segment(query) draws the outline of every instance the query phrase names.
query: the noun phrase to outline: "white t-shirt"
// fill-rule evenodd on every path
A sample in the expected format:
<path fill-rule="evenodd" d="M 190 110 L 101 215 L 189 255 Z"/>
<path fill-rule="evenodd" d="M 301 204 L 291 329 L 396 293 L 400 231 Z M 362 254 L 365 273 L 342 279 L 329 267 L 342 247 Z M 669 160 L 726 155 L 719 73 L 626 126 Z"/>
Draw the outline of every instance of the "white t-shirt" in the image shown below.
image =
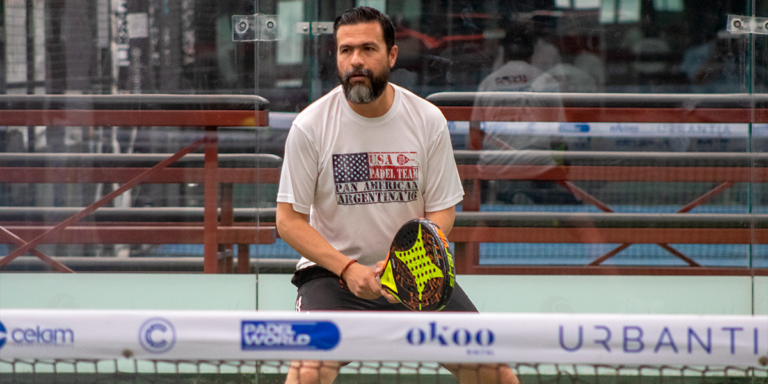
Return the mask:
<path fill-rule="evenodd" d="M 561 63 L 554 66 L 546 72 L 557 81 L 561 92 L 577 92 L 592 93 L 597 92 L 597 81 L 591 74 L 573 65 L 565 63 Z"/>
<path fill-rule="evenodd" d="M 549 136 L 536 133 L 535 128 L 541 118 L 537 111 L 538 107 L 552 107 L 557 108 L 558 117 L 556 121 L 566 121 L 562 109 L 562 103 L 558 100 L 543 103 L 537 99 L 529 97 L 523 92 L 560 92 L 559 83 L 554 77 L 527 62 L 514 60 L 508 62 L 485 78 L 478 87 L 478 92 L 513 92 L 507 100 L 496 100 L 484 98 L 481 93 L 475 101 L 474 106 L 484 108 L 475 108 L 471 116 L 472 121 L 507 121 L 508 117 L 503 117 L 503 109 L 494 107 L 506 106 L 519 108 L 514 120 L 530 123 L 532 134 L 518 134 L 508 135 L 501 132 L 486 131 L 483 140 L 483 149 L 534 150 L 550 150 L 552 140 Z M 489 153 L 481 156 L 480 160 L 485 164 L 500 164 L 509 165 L 529 162 L 530 155 L 523 153 L 518 153 L 511 157 L 501 158 L 495 154 Z M 555 164 L 550 157 L 545 164 Z M 539 164 L 543 164 L 541 160 L 536 160 Z"/>
<path fill-rule="evenodd" d="M 559 87 L 557 81 L 538 68 L 524 61 L 509 61 L 497 70 L 492 73 L 483 80 L 478 87 L 478 92 L 497 91 L 530 92 L 559 92 Z"/>
<path fill-rule="evenodd" d="M 392 84 L 395 91 L 394 103 L 386 115 L 376 118 L 365 118 L 354 112 L 348 104 L 339 86 L 301 112 L 294 121 L 287 139 L 277 202 L 291 203 L 295 211 L 310 215 L 310 224 L 336 249 L 348 257 L 370 266 L 385 258 L 394 235 L 406 221 L 457 205 L 462 199 L 463 191 L 454 158 L 446 121 L 437 107 L 404 89 Z M 303 257 L 296 267 L 300 269 L 315 264 Z"/>
<path fill-rule="evenodd" d="M 588 73 L 594 77 L 597 83 L 598 89 L 602 90 L 602 87 L 605 83 L 606 75 L 605 64 L 602 58 L 595 54 L 587 51 L 583 51 L 574 58 L 574 66 L 575 66 Z"/>
<path fill-rule="evenodd" d="M 538 39 L 534 47 L 534 51 L 531 57 L 531 64 L 540 69 L 545 71 L 562 62 L 559 51 L 556 46 L 542 39 Z"/>

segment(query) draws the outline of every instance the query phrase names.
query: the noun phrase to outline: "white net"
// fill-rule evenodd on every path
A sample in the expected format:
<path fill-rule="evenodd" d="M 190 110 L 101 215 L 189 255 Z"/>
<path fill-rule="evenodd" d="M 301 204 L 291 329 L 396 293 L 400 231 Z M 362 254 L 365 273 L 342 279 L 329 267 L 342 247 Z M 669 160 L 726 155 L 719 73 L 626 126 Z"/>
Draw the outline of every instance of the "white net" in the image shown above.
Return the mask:
<path fill-rule="evenodd" d="M 292 362 L 283 361 L 153 360 L 64 360 L 30 360 L 0 361 L 0 382 L 5 383 L 231 383 L 267 383 L 284 384 Z M 673 364 L 657 366 L 636 366 L 593 364 L 546 364 L 510 363 L 509 366 L 522 383 L 733 383 L 768 383 L 768 369 L 757 367 L 678 366 Z M 383 362 L 350 362 L 341 369 L 334 383 L 381 383 L 448 384 L 461 382 L 444 367 L 435 363 Z M 480 376 L 478 368 L 465 367 L 464 377 Z"/>

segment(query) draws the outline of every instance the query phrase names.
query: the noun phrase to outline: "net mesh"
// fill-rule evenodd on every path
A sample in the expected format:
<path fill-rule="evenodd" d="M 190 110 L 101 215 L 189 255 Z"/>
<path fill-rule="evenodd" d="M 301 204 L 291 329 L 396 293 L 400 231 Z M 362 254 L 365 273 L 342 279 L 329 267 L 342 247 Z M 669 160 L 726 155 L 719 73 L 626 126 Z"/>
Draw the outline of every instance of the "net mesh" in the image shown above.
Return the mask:
<path fill-rule="evenodd" d="M 292 362 L 287 361 L 157 360 L 123 359 L 119 360 L 79 359 L 57 359 L 53 360 L 0 360 L 0 382 L 5 383 L 249 383 L 284 383 Z M 720 367 L 680 365 L 640 365 L 636 366 L 599 364 L 550 364 L 510 363 L 510 367 L 522 383 L 728 383 L 768 383 L 768 368 L 725 366 Z M 417 362 L 381 362 L 370 361 L 345 363 L 333 383 L 398 383 L 447 384 L 461 382 L 443 366 L 437 363 Z M 474 364 L 467 364 L 460 367 L 462 378 L 477 376 L 480 368 Z M 328 366 L 336 365 L 329 362 Z"/>

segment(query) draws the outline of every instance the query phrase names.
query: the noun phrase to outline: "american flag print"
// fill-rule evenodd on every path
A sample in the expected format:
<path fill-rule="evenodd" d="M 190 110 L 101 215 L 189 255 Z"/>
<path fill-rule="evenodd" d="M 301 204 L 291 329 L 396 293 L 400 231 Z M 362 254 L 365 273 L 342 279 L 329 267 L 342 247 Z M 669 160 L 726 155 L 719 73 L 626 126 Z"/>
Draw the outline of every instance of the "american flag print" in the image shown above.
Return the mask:
<path fill-rule="evenodd" d="M 333 171 L 337 204 L 342 205 L 357 205 L 387 203 L 409 202 L 417 200 L 419 193 L 419 166 L 415 152 L 363 152 L 359 153 L 333 154 Z"/>

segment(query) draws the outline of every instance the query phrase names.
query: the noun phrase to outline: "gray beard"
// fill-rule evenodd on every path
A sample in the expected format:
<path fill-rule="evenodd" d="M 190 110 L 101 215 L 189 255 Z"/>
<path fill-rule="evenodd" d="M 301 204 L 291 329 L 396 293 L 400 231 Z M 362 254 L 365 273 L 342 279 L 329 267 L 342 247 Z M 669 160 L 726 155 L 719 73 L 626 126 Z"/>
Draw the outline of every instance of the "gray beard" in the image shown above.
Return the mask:
<path fill-rule="evenodd" d="M 347 100 L 353 103 L 358 104 L 367 104 L 372 103 L 375 99 L 371 88 L 363 84 L 354 84 L 348 91 L 346 95 Z"/>
<path fill-rule="evenodd" d="M 386 71 L 379 76 L 375 76 L 371 70 L 359 68 L 351 70 L 343 75 L 339 73 L 337 75 L 342 85 L 345 96 L 349 102 L 356 104 L 369 104 L 373 102 L 383 94 L 388 84 L 389 71 Z M 366 76 L 369 80 L 370 86 L 363 83 L 350 84 L 349 79 L 354 74 Z"/>

